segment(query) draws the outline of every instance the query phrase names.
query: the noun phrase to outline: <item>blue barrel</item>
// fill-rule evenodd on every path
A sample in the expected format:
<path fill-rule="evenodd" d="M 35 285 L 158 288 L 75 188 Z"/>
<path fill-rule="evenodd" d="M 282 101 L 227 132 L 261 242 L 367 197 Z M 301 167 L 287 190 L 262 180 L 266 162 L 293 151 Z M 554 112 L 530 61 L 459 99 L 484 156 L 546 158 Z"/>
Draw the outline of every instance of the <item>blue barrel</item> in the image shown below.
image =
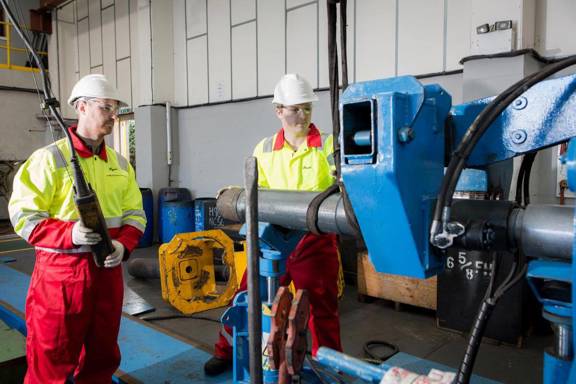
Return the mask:
<path fill-rule="evenodd" d="M 142 196 L 143 206 L 147 220 L 146 228 L 142 237 L 139 242 L 138 247 L 150 247 L 153 243 L 153 228 L 154 224 L 153 213 L 153 193 L 151 189 L 147 188 L 140 188 Z"/>
<path fill-rule="evenodd" d="M 187 201 L 191 200 L 191 195 L 189 191 L 185 188 L 178 188 L 168 187 L 166 188 L 161 188 L 158 194 L 158 212 L 162 212 L 165 204 L 168 202 Z M 159 241 L 163 243 L 162 239 L 164 239 L 163 232 L 164 227 L 162 221 L 162 214 L 158 213 L 158 223 L 157 228 Z"/>
<path fill-rule="evenodd" d="M 162 224 L 162 235 L 160 238 L 161 243 L 166 243 L 170 241 L 175 234 L 182 233 L 194 232 L 194 203 L 191 199 L 184 201 L 165 202 L 160 213 Z"/>
<path fill-rule="evenodd" d="M 223 218 L 216 206 L 216 199 L 206 197 L 202 198 L 198 198 L 194 200 L 195 220 L 195 231 L 201 231 L 219 228 L 229 223 L 229 221 Z"/>

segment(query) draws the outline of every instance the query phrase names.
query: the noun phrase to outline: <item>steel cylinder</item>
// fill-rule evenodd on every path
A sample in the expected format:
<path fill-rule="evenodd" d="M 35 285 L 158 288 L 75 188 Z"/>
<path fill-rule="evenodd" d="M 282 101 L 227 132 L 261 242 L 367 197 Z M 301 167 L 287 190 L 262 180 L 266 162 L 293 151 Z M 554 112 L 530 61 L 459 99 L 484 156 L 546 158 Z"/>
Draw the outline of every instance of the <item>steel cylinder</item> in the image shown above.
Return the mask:
<path fill-rule="evenodd" d="M 302 230 L 311 230 L 307 226 L 306 217 L 309 204 L 318 193 L 314 192 L 303 192 L 268 190 L 259 190 L 258 195 L 258 210 L 259 220 L 291 229 Z M 350 235 L 356 235 L 347 218 L 340 193 L 329 196 L 320 206 L 318 213 L 318 227 L 323 232 Z M 243 190 L 238 188 L 231 188 L 221 193 L 217 202 L 217 206 L 224 218 L 237 222 L 243 222 L 245 215 L 245 194 Z"/>
<path fill-rule="evenodd" d="M 521 210 L 516 210 L 510 218 L 510 225 L 511 233 L 517 245 L 526 256 L 537 258 L 562 259 L 571 259 L 572 255 L 574 236 L 574 207 L 569 206 L 551 205 L 542 205 L 532 204 Z"/>

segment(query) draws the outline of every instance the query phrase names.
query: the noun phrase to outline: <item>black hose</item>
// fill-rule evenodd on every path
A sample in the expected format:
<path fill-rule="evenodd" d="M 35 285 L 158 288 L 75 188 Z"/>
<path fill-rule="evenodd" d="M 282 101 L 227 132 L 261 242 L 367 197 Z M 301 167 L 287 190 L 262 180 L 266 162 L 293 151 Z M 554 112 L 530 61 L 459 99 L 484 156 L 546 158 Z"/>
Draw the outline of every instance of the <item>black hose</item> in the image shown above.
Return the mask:
<path fill-rule="evenodd" d="M 363 348 L 365 355 L 368 359 L 364 359 L 371 363 L 380 364 L 393 356 L 399 352 L 399 347 L 396 345 L 385 341 L 379 340 L 370 340 L 364 344 Z M 391 350 L 385 354 L 379 355 L 374 353 L 373 350 L 377 348 L 382 348 L 382 346 Z"/>
<path fill-rule="evenodd" d="M 495 304 L 487 299 L 485 299 L 482 303 L 473 327 L 471 333 L 465 354 L 459 369 L 456 381 L 459 384 L 465 384 L 469 383 L 472 370 L 483 334 L 487 324 L 487 322 L 493 310 Z"/>
<path fill-rule="evenodd" d="M 440 229 L 434 226 L 435 224 L 444 222 L 450 218 L 442 218 L 443 212 L 449 212 L 455 188 L 466 161 L 480 139 L 496 118 L 518 97 L 534 85 L 565 68 L 576 64 L 576 56 L 572 56 L 552 64 L 535 73 L 530 75 L 511 86 L 495 98 L 477 117 L 467 131 L 455 152 L 449 164 L 439 192 L 433 216 L 433 225 L 432 231 L 435 232 Z M 437 233 L 431 233 L 432 237 Z"/>

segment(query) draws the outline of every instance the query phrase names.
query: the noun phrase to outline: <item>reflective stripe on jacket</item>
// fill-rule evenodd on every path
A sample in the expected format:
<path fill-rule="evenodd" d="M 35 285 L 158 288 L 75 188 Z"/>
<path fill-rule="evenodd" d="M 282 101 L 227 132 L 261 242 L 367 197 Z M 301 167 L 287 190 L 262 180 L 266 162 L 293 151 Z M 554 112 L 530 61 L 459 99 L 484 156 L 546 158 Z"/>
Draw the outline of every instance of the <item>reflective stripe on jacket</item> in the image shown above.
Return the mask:
<path fill-rule="evenodd" d="M 263 188 L 287 190 L 310 191 L 323 191 L 334 183 L 333 173 L 335 169 L 333 151 L 333 136 L 322 133 L 311 123 L 307 140 L 296 151 L 285 141 L 283 128 L 272 136 L 262 140 L 254 149 L 254 156 L 258 158 L 259 186 Z"/>
<path fill-rule="evenodd" d="M 20 168 L 15 176 L 13 192 L 9 204 L 10 218 L 16 232 L 31 244 L 46 251 L 66 253 L 79 253 L 87 251 L 86 247 L 77 247 L 72 244 L 71 235 L 72 226 L 78 219 L 74 196 L 72 169 L 69 164 L 70 152 L 66 139 L 62 139 L 53 144 L 35 151 Z M 146 217 L 142 207 L 141 193 L 135 179 L 134 171 L 128 161 L 110 147 L 103 145 L 99 154 L 93 155 L 86 145 L 75 135 L 75 127 L 70 128 L 81 167 L 87 181 L 95 191 L 112 237 L 123 243 L 128 251 L 126 255 L 135 247 L 146 226 Z"/>

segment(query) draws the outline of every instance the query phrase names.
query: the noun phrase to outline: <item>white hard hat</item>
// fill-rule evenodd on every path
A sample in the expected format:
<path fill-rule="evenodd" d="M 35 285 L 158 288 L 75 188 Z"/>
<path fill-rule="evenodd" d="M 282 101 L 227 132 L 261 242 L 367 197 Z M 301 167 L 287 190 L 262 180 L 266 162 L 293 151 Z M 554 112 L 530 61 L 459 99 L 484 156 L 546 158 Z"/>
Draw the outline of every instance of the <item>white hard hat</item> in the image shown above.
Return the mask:
<path fill-rule="evenodd" d="M 309 83 L 302 77 L 297 74 L 285 74 L 277 84 L 274 91 L 274 97 L 272 103 L 289 106 L 317 101 L 318 99 Z"/>
<path fill-rule="evenodd" d="M 124 101 L 120 99 L 119 91 L 112 85 L 104 75 L 100 74 L 91 74 L 83 77 L 75 84 L 68 100 L 68 104 L 72 106 L 78 98 L 85 97 L 117 100 L 121 104 L 128 105 Z"/>

